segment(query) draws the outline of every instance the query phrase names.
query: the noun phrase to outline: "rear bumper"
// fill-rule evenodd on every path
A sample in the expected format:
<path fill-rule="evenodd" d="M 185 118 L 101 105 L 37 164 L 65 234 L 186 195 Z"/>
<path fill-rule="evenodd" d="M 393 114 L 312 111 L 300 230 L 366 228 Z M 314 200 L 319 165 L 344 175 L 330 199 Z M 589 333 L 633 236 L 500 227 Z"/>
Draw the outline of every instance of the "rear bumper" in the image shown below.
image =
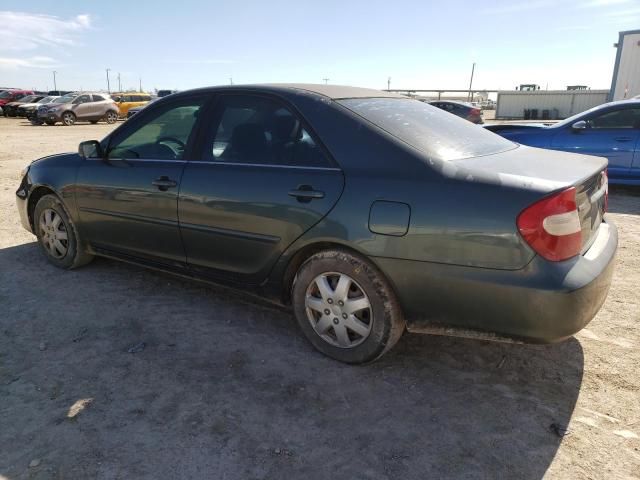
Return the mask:
<path fill-rule="evenodd" d="M 466 336 L 498 340 L 511 340 L 538 343 L 549 343 L 563 340 L 578 332 L 592 320 L 606 299 L 612 278 L 618 239 L 616 227 L 609 223 L 603 223 L 592 246 L 585 254 L 563 262 L 549 262 L 537 256 L 523 270 L 505 271 L 430 263 L 376 258 L 377 263 L 393 282 L 404 310 L 408 330 L 415 332 Z"/>

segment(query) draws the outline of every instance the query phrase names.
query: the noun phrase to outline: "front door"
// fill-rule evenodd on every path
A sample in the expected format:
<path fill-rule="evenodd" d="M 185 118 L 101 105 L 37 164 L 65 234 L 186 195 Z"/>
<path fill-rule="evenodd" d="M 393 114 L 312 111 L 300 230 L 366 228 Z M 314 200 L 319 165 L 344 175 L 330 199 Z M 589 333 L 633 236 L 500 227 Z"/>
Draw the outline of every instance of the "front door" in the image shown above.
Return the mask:
<path fill-rule="evenodd" d="M 80 167 L 77 180 L 76 197 L 80 215 L 82 234 L 94 248 L 110 253 L 149 260 L 169 265 L 184 265 L 185 256 L 178 226 L 177 201 L 181 178 L 187 158 L 191 155 L 192 147 L 190 140 L 196 124 L 197 115 L 206 99 L 201 96 L 183 98 L 157 106 L 134 120 L 130 127 L 119 131 L 109 140 L 105 159 L 87 159 Z"/>
<path fill-rule="evenodd" d="M 77 97 L 73 102 L 71 108 L 72 111 L 78 120 L 83 120 L 88 118 L 92 116 L 92 99 L 90 94 L 84 94 Z"/>
<path fill-rule="evenodd" d="M 632 166 L 635 150 L 640 135 L 640 108 L 619 106 L 603 113 L 599 113 L 586 118 L 587 128 L 581 129 L 574 129 L 569 125 L 556 134 L 552 140 L 551 147 L 572 152 L 599 156 L 608 158 L 609 162 L 608 168 L 610 177 L 628 176 Z"/>
<path fill-rule="evenodd" d="M 343 175 L 309 131 L 289 109 L 278 101 L 260 96 L 227 94 L 220 97 L 213 115 L 212 124 L 201 140 L 202 151 L 200 161 L 188 162 L 183 175 L 178 209 L 181 229 L 189 267 L 199 273 L 220 279 L 249 283 L 261 283 L 284 250 L 300 236 L 323 218 L 337 201 L 343 189 Z"/>

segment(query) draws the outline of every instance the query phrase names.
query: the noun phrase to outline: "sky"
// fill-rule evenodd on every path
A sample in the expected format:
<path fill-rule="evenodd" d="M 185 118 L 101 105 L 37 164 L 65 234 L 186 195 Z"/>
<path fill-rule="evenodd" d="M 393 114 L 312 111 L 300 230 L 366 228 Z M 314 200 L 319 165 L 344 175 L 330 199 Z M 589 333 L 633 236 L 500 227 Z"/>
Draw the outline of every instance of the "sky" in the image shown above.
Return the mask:
<path fill-rule="evenodd" d="M 55 69 L 58 90 L 107 89 L 106 68 L 110 69 L 111 91 L 117 90 L 119 73 L 123 89 L 137 88 L 141 78 L 143 89 L 185 89 L 211 85 L 280 82 L 329 83 L 384 89 L 390 76 L 391 89 L 468 89 L 472 63 L 476 63 L 473 89 L 512 89 L 522 83 L 537 83 L 544 89 L 564 89 L 571 84 L 585 84 L 596 90 L 610 88 L 619 31 L 640 29 L 640 0 L 537 0 L 431 1 L 325 0 L 313 2 L 302 0 L 239 1 L 161 0 L 109 0 L 77 1 L 43 0 L 22 1 L 2 0 L 0 6 L 0 87 L 52 89 Z"/>

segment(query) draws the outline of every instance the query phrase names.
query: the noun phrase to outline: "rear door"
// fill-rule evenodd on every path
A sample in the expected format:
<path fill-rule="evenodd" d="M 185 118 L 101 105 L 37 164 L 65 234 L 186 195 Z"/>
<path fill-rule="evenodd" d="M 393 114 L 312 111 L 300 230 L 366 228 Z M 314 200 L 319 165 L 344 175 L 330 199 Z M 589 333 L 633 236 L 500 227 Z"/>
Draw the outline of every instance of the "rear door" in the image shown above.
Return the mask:
<path fill-rule="evenodd" d="M 211 125 L 201 138 L 201 159 L 188 162 L 183 175 L 178 208 L 181 230 L 189 267 L 199 273 L 215 278 L 246 283 L 260 283 L 286 248 L 327 214 L 341 194 L 344 182 L 342 172 L 332 161 L 311 131 L 291 109 L 276 99 L 254 95 L 220 95 L 213 113 Z"/>
<path fill-rule="evenodd" d="M 587 122 L 587 128 L 581 129 L 574 129 L 569 125 L 557 133 L 553 138 L 551 144 L 552 148 L 578 153 L 587 154 L 605 157 L 609 160 L 609 175 L 613 177 L 629 175 L 640 133 L 640 108 L 620 106 L 583 119 Z"/>
<path fill-rule="evenodd" d="M 200 96 L 189 96 L 166 102 L 138 117 L 119 130 L 109 140 L 106 158 L 86 159 L 79 168 L 76 189 L 76 200 L 80 213 L 82 234 L 94 248 L 121 256 L 138 258 L 172 266 L 185 266 L 185 256 L 178 226 L 177 206 L 179 188 L 184 167 L 188 158 L 192 158 L 192 140 L 198 114 L 208 97 Z"/>

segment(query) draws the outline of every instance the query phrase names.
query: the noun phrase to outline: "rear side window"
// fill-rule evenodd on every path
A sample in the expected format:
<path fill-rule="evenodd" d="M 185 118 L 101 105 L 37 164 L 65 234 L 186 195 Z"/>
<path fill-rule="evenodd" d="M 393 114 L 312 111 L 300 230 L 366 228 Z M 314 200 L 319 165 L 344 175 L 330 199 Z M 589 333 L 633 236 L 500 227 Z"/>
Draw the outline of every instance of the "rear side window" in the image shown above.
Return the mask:
<path fill-rule="evenodd" d="M 339 100 L 339 103 L 370 122 L 432 158 L 446 161 L 498 153 L 516 148 L 516 144 L 466 120 L 447 113 L 435 107 L 413 99 L 363 98 Z"/>
<path fill-rule="evenodd" d="M 105 99 L 104 97 L 99 95 L 93 94 L 93 101 L 95 102 L 104 101 Z"/>
<path fill-rule="evenodd" d="M 204 160 L 227 163 L 319 167 L 330 167 L 330 163 L 322 150 L 302 124 L 297 116 L 278 102 L 267 98 L 247 95 L 229 95 L 221 98 L 216 117 L 218 121 L 214 123 L 212 130 L 209 134 L 205 148 Z"/>

